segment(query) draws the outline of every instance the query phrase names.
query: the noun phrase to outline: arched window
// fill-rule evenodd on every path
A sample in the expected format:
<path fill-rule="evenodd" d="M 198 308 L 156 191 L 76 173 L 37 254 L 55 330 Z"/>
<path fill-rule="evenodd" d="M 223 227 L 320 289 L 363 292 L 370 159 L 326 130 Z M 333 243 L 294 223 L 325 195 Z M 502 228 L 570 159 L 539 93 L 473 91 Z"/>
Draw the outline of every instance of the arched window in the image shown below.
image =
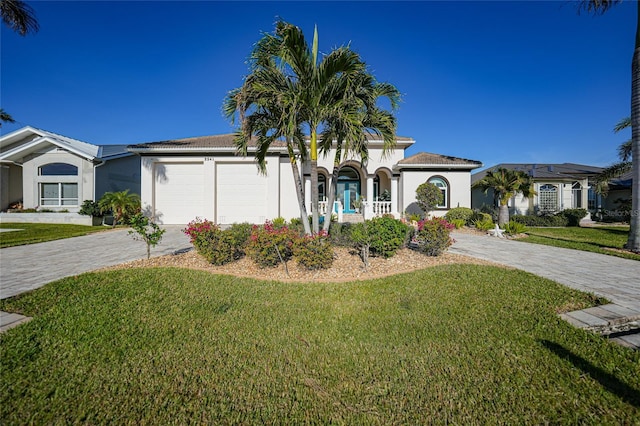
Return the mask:
<path fill-rule="evenodd" d="M 558 207 L 558 191 L 556 186 L 550 184 L 546 184 L 539 187 L 538 194 L 538 207 L 541 212 L 546 213 L 553 213 L 557 211 Z"/>
<path fill-rule="evenodd" d="M 448 208 L 449 204 L 449 193 L 448 182 L 444 178 L 438 177 L 433 177 L 428 180 L 428 182 L 433 184 L 440 189 L 443 195 L 443 200 L 442 204 L 437 206 L 437 208 L 444 209 Z"/>
<path fill-rule="evenodd" d="M 574 182 L 572 186 L 572 208 L 582 208 L 582 185 L 578 182 Z"/>
<path fill-rule="evenodd" d="M 67 163 L 49 163 L 38 167 L 38 175 L 48 178 L 42 178 L 38 185 L 39 187 L 39 206 L 46 206 L 57 207 L 68 206 L 79 206 L 78 186 L 78 182 L 77 178 L 67 177 L 65 176 L 78 176 L 78 167 Z"/>
<path fill-rule="evenodd" d="M 50 163 L 39 167 L 39 176 L 78 176 L 78 167 L 70 164 L 64 163 Z"/>

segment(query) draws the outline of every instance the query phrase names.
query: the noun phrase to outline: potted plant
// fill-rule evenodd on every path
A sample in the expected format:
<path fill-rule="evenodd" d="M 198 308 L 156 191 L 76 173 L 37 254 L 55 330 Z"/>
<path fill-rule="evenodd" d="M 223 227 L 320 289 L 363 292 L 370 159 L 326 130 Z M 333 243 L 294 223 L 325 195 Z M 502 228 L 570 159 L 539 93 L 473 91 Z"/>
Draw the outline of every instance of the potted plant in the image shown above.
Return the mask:
<path fill-rule="evenodd" d="M 103 214 L 101 209 L 98 203 L 92 200 L 84 200 L 78 213 L 81 215 L 92 216 L 92 226 L 98 226 L 102 224 Z"/>

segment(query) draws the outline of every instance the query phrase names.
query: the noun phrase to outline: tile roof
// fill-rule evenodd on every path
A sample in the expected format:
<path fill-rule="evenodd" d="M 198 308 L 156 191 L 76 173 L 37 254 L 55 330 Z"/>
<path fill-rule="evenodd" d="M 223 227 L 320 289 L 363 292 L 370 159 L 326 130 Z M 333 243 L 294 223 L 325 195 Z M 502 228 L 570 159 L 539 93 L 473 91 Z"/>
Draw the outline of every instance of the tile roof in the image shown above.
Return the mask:
<path fill-rule="evenodd" d="M 544 179 L 548 180 L 553 179 L 559 180 L 582 179 L 586 177 L 595 176 L 603 171 L 603 167 L 592 166 L 572 163 L 550 164 L 501 163 L 472 175 L 472 184 L 486 176 L 487 172 L 499 168 L 504 168 L 512 170 L 522 171 L 528 174 L 535 179 Z"/>
<path fill-rule="evenodd" d="M 429 166 L 433 165 L 454 166 L 468 166 L 472 168 L 482 167 L 482 162 L 473 160 L 439 154 L 423 152 L 420 152 L 399 161 L 397 165 L 413 165 L 417 166 L 422 165 Z"/>
<path fill-rule="evenodd" d="M 213 135 L 169 140 L 129 145 L 129 150 L 133 152 L 156 150 L 175 150 L 198 151 L 210 149 L 219 150 L 223 150 L 227 149 L 235 151 L 236 146 L 234 142 L 235 134 L 231 133 L 229 134 Z M 413 138 L 396 136 L 396 140 L 400 143 L 405 145 L 413 143 Z M 366 136 L 369 141 L 381 141 L 381 137 L 367 132 Z M 271 145 L 276 148 L 283 148 L 287 145 L 282 141 L 278 141 Z M 255 147 L 257 141 L 253 137 L 249 143 L 249 147 Z"/>
<path fill-rule="evenodd" d="M 155 150 L 195 150 L 218 149 L 231 149 L 235 150 L 236 147 L 234 142 L 235 134 L 223 134 L 221 135 L 214 135 L 176 139 L 138 144 L 133 145 L 129 145 L 129 150 L 134 152 L 138 151 Z M 285 147 L 285 142 L 277 142 L 272 145 L 278 147 Z M 255 146 L 255 138 L 252 138 L 248 146 Z"/>

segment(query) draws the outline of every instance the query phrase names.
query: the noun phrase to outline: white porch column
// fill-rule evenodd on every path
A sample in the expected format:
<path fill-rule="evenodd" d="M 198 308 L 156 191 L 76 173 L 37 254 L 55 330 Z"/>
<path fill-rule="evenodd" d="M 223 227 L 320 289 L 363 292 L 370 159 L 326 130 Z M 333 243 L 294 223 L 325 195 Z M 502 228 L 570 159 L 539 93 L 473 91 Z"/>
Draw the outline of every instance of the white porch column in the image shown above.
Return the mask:
<path fill-rule="evenodd" d="M 304 192 L 305 206 L 307 210 L 307 212 L 310 216 L 312 214 L 311 207 L 311 177 L 308 175 L 304 175 Z"/>
<path fill-rule="evenodd" d="M 374 180 L 374 176 L 372 175 L 368 175 L 366 181 L 366 198 L 367 202 L 371 203 L 376 200 L 374 200 L 374 190 L 373 186 Z"/>
<path fill-rule="evenodd" d="M 400 217 L 400 213 L 398 210 L 398 183 L 399 177 L 394 175 L 391 179 L 391 213 L 396 217 Z"/>

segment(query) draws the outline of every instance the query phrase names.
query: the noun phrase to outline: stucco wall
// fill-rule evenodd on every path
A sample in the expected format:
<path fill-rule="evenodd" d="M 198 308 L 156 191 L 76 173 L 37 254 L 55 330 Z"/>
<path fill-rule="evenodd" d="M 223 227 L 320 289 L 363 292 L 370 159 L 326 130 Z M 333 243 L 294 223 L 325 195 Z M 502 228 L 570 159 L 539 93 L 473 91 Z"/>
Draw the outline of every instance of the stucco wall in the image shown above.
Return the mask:
<path fill-rule="evenodd" d="M 445 179 L 449 184 L 449 208 L 460 207 L 471 207 L 470 180 L 470 173 L 467 171 L 444 171 L 402 170 L 399 192 L 400 213 L 405 211 L 410 212 L 415 212 L 420 211 L 415 203 L 416 199 L 416 188 L 433 177 L 440 177 Z M 436 209 L 430 213 L 434 216 L 444 216 L 449 209 Z"/>
<path fill-rule="evenodd" d="M 39 207 L 39 184 L 49 182 L 69 182 L 78 184 L 78 206 L 48 207 L 54 209 L 67 209 L 73 212 L 77 212 L 82 201 L 88 199 L 93 199 L 93 164 L 89 161 L 68 152 L 54 148 L 46 152 L 30 155 L 26 157 L 23 166 L 23 200 L 24 208 L 34 208 Z M 78 176 L 38 176 L 38 168 L 49 163 L 65 163 L 73 165 L 78 168 Z"/>

